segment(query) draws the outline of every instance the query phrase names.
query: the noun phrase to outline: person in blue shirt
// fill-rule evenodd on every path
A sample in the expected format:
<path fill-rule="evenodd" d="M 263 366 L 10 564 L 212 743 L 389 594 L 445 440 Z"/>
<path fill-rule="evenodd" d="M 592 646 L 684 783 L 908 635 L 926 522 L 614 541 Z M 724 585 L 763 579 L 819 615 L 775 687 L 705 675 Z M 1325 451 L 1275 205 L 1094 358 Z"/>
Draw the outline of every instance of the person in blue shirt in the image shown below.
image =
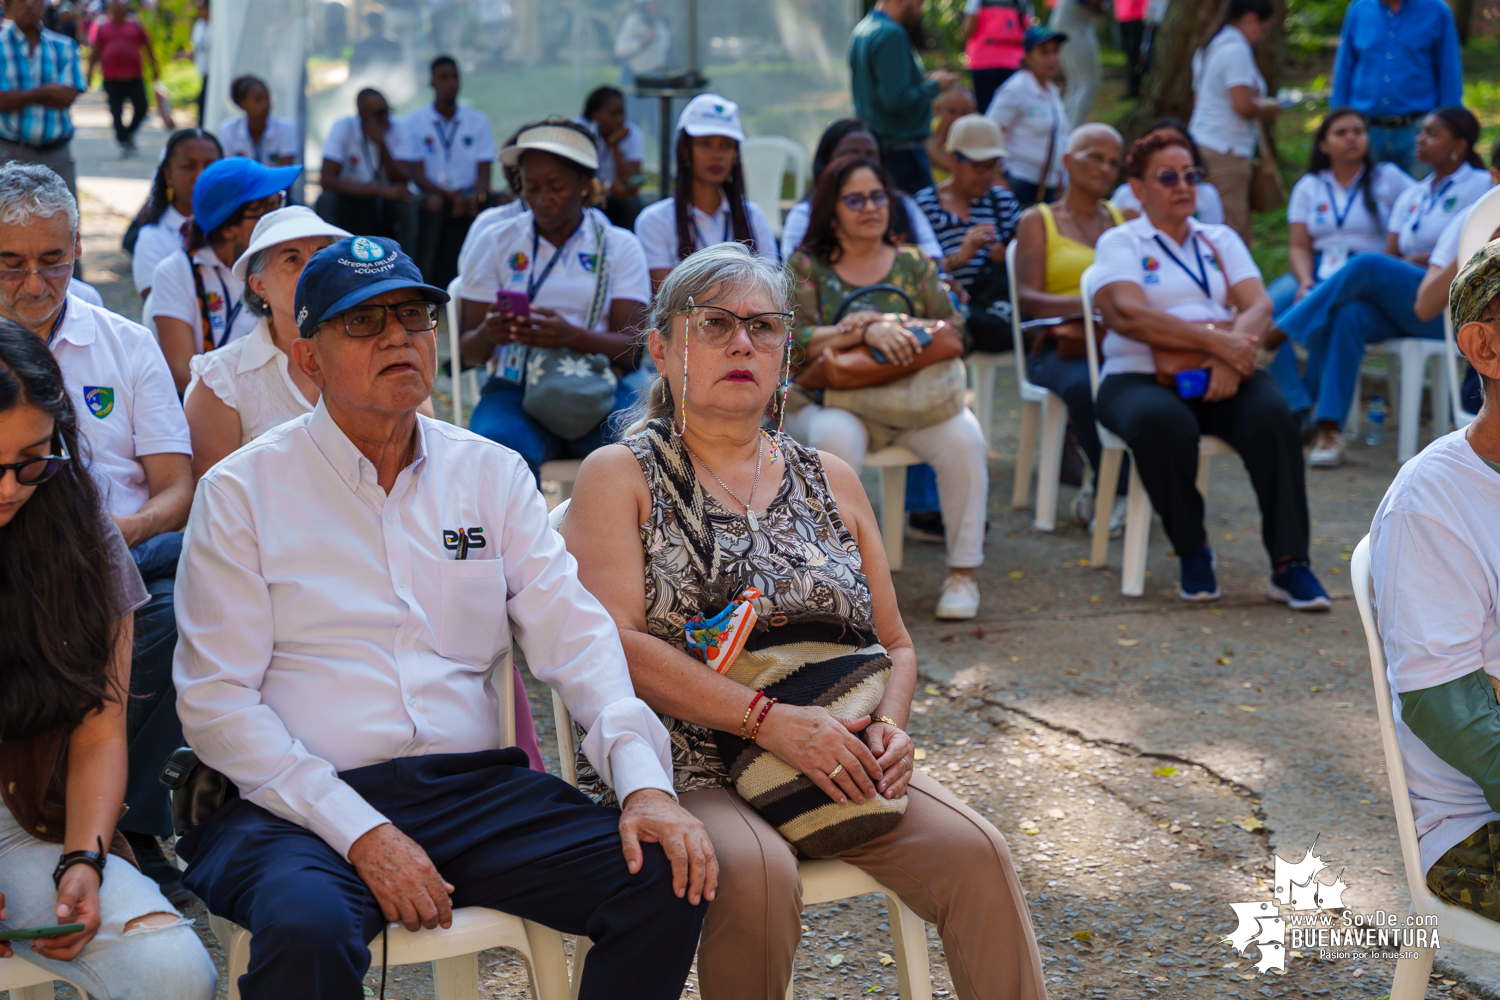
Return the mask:
<path fill-rule="evenodd" d="M 1436 108 L 1462 104 L 1462 66 L 1458 35 L 1452 11 L 1444 0 L 1355 0 L 1348 6 L 1337 53 L 1330 106 L 1352 106 L 1370 119 L 1370 146 L 1377 162 L 1393 162 L 1420 180 L 1430 169 L 1416 160 L 1416 139 L 1425 117 Z"/>

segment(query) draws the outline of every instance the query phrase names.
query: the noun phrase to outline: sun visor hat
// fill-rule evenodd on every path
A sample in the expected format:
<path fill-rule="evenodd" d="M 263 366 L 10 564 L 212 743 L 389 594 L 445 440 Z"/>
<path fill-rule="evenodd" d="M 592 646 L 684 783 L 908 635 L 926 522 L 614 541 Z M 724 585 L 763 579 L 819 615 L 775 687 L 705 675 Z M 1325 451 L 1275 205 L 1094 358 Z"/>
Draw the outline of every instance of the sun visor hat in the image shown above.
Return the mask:
<path fill-rule="evenodd" d="M 235 156 L 219 160 L 207 166 L 199 176 L 193 190 L 194 221 L 205 234 L 218 228 L 243 205 L 286 190 L 295 182 L 302 169 L 299 164 L 270 168 L 248 158 Z"/>
<path fill-rule="evenodd" d="M 300 335 L 310 338 L 320 325 L 343 311 L 388 291 L 413 288 L 427 301 L 445 305 L 451 297 L 443 290 L 425 283 L 418 268 L 393 239 L 358 236 L 344 239 L 319 251 L 309 259 L 298 281 L 293 304 Z"/>
<path fill-rule="evenodd" d="M 525 129 L 518 134 L 515 144 L 502 150 L 500 156 L 502 164 L 509 168 L 517 167 L 523 154 L 530 150 L 543 151 L 576 163 L 591 170 L 597 171 L 599 167 L 598 153 L 593 139 L 567 124 L 546 122 Z"/>
<path fill-rule="evenodd" d="M 289 206 L 266 214 L 256 223 L 248 249 L 235 262 L 232 271 L 237 278 L 244 282 L 250 258 L 261 251 L 280 243 L 314 237 L 328 237 L 332 242 L 354 235 L 325 221 L 310 208 L 303 206 Z"/>
<path fill-rule="evenodd" d="M 742 143 L 746 137 L 742 126 L 738 104 L 715 94 L 702 94 L 692 99 L 683 110 L 679 118 L 677 128 L 692 137 L 715 136 L 724 136 Z"/>

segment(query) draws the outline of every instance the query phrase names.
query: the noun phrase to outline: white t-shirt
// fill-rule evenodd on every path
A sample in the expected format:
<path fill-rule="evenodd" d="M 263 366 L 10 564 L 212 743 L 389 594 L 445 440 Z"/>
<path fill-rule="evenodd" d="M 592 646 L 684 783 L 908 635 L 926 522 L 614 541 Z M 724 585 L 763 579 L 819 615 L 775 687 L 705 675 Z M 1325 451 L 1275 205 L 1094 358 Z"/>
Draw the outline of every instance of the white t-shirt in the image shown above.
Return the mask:
<path fill-rule="evenodd" d="M 1207 225 L 1189 218 L 1189 240 L 1182 246 L 1156 228 L 1145 215 L 1106 231 L 1098 240 L 1094 265 L 1094 288 L 1125 280 L 1142 286 L 1147 304 L 1191 323 L 1233 319 L 1228 292 L 1236 283 L 1261 276 L 1247 247 L 1235 232 L 1225 225 Z M 1155 367 L 1150 345 L 1109 330 L 1102 344 L 1105 360 L 1100 376 L 1128 373 L 1154 373 Z M 1207 293 L 1198 282 L 1207 281 Z M 1224 257 L 1218 260 L 1214 248 Z"/>
<path fill-rule="evenodd" d="M 157 223 L 142 226 L 138 232 L 136 245 L 132 257 L 132 273 L 133 283 L 138 293 L 143 294 L 151 288 L 157 266 L 169 255 L 182 252 L 181 228 L 188 218 L 169 205 Z"/>
<path fill-rule="evenodd" d="M 153 280 L 152 318 L 169 317 L 189 324 L 194 334 L 195 353 L 204 353 L 203 315 L 193 275 L 194 264 L 201 277 L 212 329 L 213 345 L 218 348 L 249 334 L 259 319 L 243 307 L 244 284 L 219 259 L 211 247 L 205 246 L 194 253 L 191 266 L 186 253 L 179 251 L 169 256 L 159 265 Z"/>
<path fill-rule="evenodd" d="M 497 157 L 493 134 L 487 116 L 471 107 L 458 105 L 453 116 L 447 119 L 430 105 L 403 117 L 402 122 L 406 153 L 397 158 L 410 162 L 423 161 L 427 179 L 447 191 L 468 191 L 476 186 L 478 163 L 494 163 Z"/>
<path fill-rule="evenodd" d="M 301 137 L 293 120 L 270 114 L 259 144 L 254 141 L 249 131 L 248 118 L 243 116 L 231 119 L 221 124 L 218 134 L 225 157 L 242 156 L 268 166 L 275 166 L 274 158 L 291 156 L 296 164 L 303 160 Z"/>
<path fill-rule="evenodd" d="M 909 242 L 918 246 L 932 259 L 941 261 L 944 255 L 929 219 L 919 204 L 910 194 L 899 192 L 910 225 Z M 810 222 L 810 202 L 803 200 L 794 205 L 784 221 L 780 246 L 782 260 L 788 259 L 795 253 L 805 236 Z"/>
<path fill-rule="evenodd" d="M 1435 184 L 1433 173 L 1415 183 L 1398 196 L 1390 215 L 1388 230 L 1398 234 L 1398 246 L 1403 257 L 1431 251 L 1448 224 L 1490 189 L 1492 182 L 1488 172 L 1464 163 L 1450 175 Z"/>
<path fill-rule="evenodd" d="M 203 18 L 199 18 L 194 20 L 190 30 L 190 44 L 193 50 L 193 62 L 200 76 L 206 78 L 211 64 L 210 54 L 212 35 L 209 21 Z"/>
<path fill-rule="evenodd" d="M 1046 161 L 1049 142 L 1052 147 L 1052 164 L 1044 187 L 1055 187 L 1061 184 L 1063 155 L 1066 151 L 1070 126 L 1060 90 L 1055 82 L 1049 82 L 1044 89 L 1033 72 L 1023 69 L 1012 74 L 995 93 L 985 114 L 998 124 L 1004 136 L 1007 153 L 1004 162 L 1007 173 L 1020 180 L 1038 185 Z"/>
<path fill-rule="evenodd" d="M 1241 86 L 1249 87 L 1255 96 L 1262 97 L 1266 92 L 1266 82 L 1257 67 L 1253 50 L 1246 36 L 1234 25 L 1226 25 L 1205 48 L 1193 53 L 1192 71 L 1195 102 L 1189 125 L 1189 131 L 1194 141 L 1203 147 L 1223 154 L 1246 158 L 1254 156 L 1258 135 L 1258 121 L 1240 117 L 1234 110 L 1229 93 L 1231 88 Z"/>
<path fill-rule="evenodd" d="M 1342 244 L 1352 253 L 1381 252 L 1385 249 L 1387 226 L 1392 207 L 1400 194 L 1417 182 L 1394 163 L 1382 162 L 1376 166 L 1370 185 L 1377 215 L 1371 215 L 1359 183 L 1363 173 L 1356 176 L 1348 188 L 1340 185 L 1331 169 L 1304 175 L 1294 186 L 1289 197 L 1287 212 L 1287 223 L 1301 223 L 1306 226 L 1314 251 L 1321 252 L 1333 245 Z"/>
<path fill-rule="evenodd" d="M 573 121 L 589 130 L 594 136 L 599 163 L 597 177 L 606 190 L 615 180 L 615 169 L 614 158 L 610 147 L 600 133 L 596 121 L 583 117 L 576 117 Z M 643 131 L 634 123 L 627 121 L 625 125 L 627 133 L 620 143 L 620 151 L 623 159 L 627 162 L 643 162 L 645 157 L 645 139 Z"/>
<path fill-rule="evenodd" d="M 379 147 L 365 136 L 359 116 L 354 115 L 338 119 L 331 127 L 323 148 L 323 159 L 339 163 L 341 178 L 355 183 L 374 184 L 388 183 L 382 163 Z M 385 134 L 385 142 L 394 160 L 415 160 L 419 155 L 409 151 L 404 130 L 399 120 L 393 122 Z"/>
<path fill-rule="evenodd" d="M 312 412 L 315 404 L 307 399 L 290 376 L 288 356 L 273 342 L 267 321 L 262 317 L 249 335 L 214 351 L 194 356 L 189 362 L 191 380 L 184 394 L 184 403 L 200 384 L 239 414 L 242 431 L 242 447 L 266 431 L 296 417 Z"/>
<path fill-rule="evenodd" d="M 1195 216 L 1200 222 L 1214 224 L 1223 224 L 1225 220 L 1222 198 L 1214 185 L 1204 180 L 1196 186 L 1197 199 Z M 1134 194 L 1128 182 L 1120 185 L 1109 198 L 1121 211 L 1132 209 L 1139 213 L 1143 212 L 1141 204 Z"/>
<path fill-rule="evenodd" d="M 1475 782 L 1441 759 L 1402 722 L 1399 694 L 1438 686 L 1481 670 L 1500 677 L 1500 528 L 1494 514 L 1500 507 L 1500 478 L 1471 448 L 1462 429 L 1438 439 L 1401 467 L 1375 514 L 1370 533 L 1373 590 L 1391 690 L 1395 722 L 1414 816 L 1423 874 L 1453 846 L 1489 822 L 1500 819 Z"/>
<path fill-rule="evenodd" d="M 483 210 L 476 216 L 465 237 L 458 258 L 458 269 L 460 274 L 467 273 L 472 267 L 478 256 L 484 252 L 489 234 L 503 223 L 529 211 L 528 207 L 523 199 L 517 198 L 511 202 Z"/>
<path fill-rule="evenodd" d="M 679 249 L 675 197 L 668 197 L 655 202 L 640 212 L 635 223 L 635 231 L 645 251 L 648 267 L 653 270 L 674 268 L 679 261 Z M 711 217 L 694 206 L 689 206 L 690 220 L 696 228 L 695 243 L 698 248 L 734 240 L 729 199 L 721 196 L 720 206 Z M 756 203 L 746 201 L 747 216 L 757 255 L 773 263 L 778 262 L 778 246 L 766 215 Z"/>
<path fill-rule="evenodd" d="M 556 310 L 566 321 L 581 327 L 586 319 L 595 284 L 596 248 L 593 223 L 598 216 L 586 212 L 577 229 L 560 250 L 535 234 L 533 215 L 523 213 L 493 231 L 486 250 L 465 274 L 461 297 L 470 301 L 493 303 L 499 290 L 527 292 L 533 305 Z M 609 330 L 609 305 L 617 300 L 650 303 L 651 287 L 645 255 L 636 236 L 627 230 L 605 225 L 608 268 L 606 303 L 594 328 L 598 333 Z M 548 274 L 547 268 L 560 251 L 562 256 Z"/>
<path fill-rule="evenodd" d="M 106 512 L 120 516 L 135 515 L 151 496 L 141 461 L 142 456 L 165 453 L 191 455 L 191 438 L 172 376 L 155 338 L 145 327 L 70 295 L 66 304 L 67 312 L 50 348 L 58 362 L 77 415 L 78 426 L 90 449 L 90 470 L 104 498 Z"/>

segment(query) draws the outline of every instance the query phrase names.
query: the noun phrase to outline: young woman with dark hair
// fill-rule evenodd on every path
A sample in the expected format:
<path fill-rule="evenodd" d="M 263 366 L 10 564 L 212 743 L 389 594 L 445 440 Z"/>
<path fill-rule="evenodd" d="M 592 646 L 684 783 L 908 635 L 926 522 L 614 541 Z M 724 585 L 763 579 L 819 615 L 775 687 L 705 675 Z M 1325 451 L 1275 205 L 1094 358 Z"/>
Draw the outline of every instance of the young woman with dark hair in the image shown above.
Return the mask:
<path fill-rule="evenodd" d="M 659 200 L 641 212 L 634 228 L 645 250 L 654 290 L 677 263 L 701 247 L 728 241 L 740 242 L 760 257 L 777 261 L 777 245 L 770 224 L 760 206 L 746 200 L 739 148 L 745 137 L 737 104 L 715 94 L 701 94 L 688 103 L 678 120 L 674 196 Z"/>
<path fill-rule="evenodd" d="M 580 117 L 573 120 L 593 132 L 599 159 L 598 178 L 606 198 L 602 209 L 615 225 L 628 229 L 632 227 L 643 206 L 638 182 L 645 153 L 645 136 L 641 129 L 626 117 L 624 93 L 616 87 L 603 85 L 588 94 Z"/>
<path fill-rule="evenodd" d="M 149 294 L 157 267 L 165 258 L 182 249 L 182 227 L 192 215 L 193 193 L 197 178 L 208 165 L 224 156 L 220 141 L 211 133 L 199 128 L 178 130 L 170 136 L 154 175 L 150 194 L 126 235 L 124 247 L 133 253 L 132 276 L 134 285 L 143 299 Z"/>
<path fill-rule="evenodd" d="M 245 116 L 228 120 L 220 126 L 220 136 L 226 156 L 244 156 L 267 166 L 281 166 L 301 162 L 301 138 L 294 121 L 271 114 L 272 100 L 268 85 L 259 77 L 247 74 L 236 78 L 231 82 L 230 97 L 233 103 L 245 112 Z"/>
<path fill-rule="evenodd" d="M 156 883 L 133 867 L 131 849 L 114 827 L 123 811 L 126 776 L 126 695 L 133 637 L 132 612 L 147 602 L 147 592 L 118 528 L 104 515 L 98 490 L 85 465 L 76 418 L 61 371 L 43 341 L 25 328 L 0 320 L 0 671 L 0 929 L 81 924 L 77 932 L 40 939 L 30 948 L 0 940 L 0 961 L 20 958 L 86 987 L 90 995 L 197 1000 L 215 995 L 215 968 L 193 931 L 162 895 Z"/>

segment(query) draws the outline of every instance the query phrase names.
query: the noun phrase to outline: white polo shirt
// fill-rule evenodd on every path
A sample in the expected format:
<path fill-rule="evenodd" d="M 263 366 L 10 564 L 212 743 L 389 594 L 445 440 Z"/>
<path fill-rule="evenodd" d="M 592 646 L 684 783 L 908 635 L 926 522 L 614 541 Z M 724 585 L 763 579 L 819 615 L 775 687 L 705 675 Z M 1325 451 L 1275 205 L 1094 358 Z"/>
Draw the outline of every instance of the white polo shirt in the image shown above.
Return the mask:
<path fill-rule="evenodd" d="M 1431 252 L 1447 225 L 1491 188 L 1492 182 L 1488 172 L 1464 163 L 1440 182 L 1431 174 L 1415 183 L 1399 195 L 1392 209 L 1387 230 L 1398 234 L 1398 246 L 1403 257 Z"/>
<path fill-rule="evenodd" d="M 1019 180 L 1039 185 L 1050 142 L 1053 149 L 1045 187 L 1055 187 L 1061 184 L 1063 156 L 1066 152 L 1070 125 L 1060 90 L 1054 81 L 1044 87 L 1030 70 L 1022 68 L 1011 75 L 995 93 L 985 114 L 998 124 L 1004 136 L 1007 153 L 1004 162 L 1006 172 Z"/>
<path fill-rule="evenodd" d="M 323 148 L 323 159 L 339 163 L 341 178 L 355 183 L 372 184 L 390 183 L 385 176 L 379 146 L 365 136 L 359 116 L 354 115 L 338 119 L 331 126 Z M 415 152 L 409 153 L 405 132 L 397 119 L 392 123 L 385 134 L 385 142 L 394 160 L 413 160 L 419 157 Z"/>
<path fill-rule="evenodd" d="M 645 250 L 647 265 L 652 270 L 673 268 L 680 262 L 675 197 L 668 197 L 655 202 L 640 212 L 635 223 L 635 232 Z M 711 216 L 692 205 L 688 206 L 690 221 L 696 228 L 695 243 L 698 248 L 734 240 L 730 201 L 722 195 L 720 205 Z M 767 217 L 757 204 L 746 201 L 746 213 L 757 255 L 773 263 L 779 262 L 778 246 Z"/>
<path fill-rule="evenodd" d="M 1192 77 L 1195 100 L 1188 131 L 1198 145 L 1222 154 L 1248 159 L 1254 155 L 1258 138 L 1258 121 L 1240 117 L 1234 110 L 1229 91 L 1238 86 L 1248 87 L 1254 96 L 1263 97 L 1266 93 L 1266 83 L 1257 66 L 1253 49 L 1245 35 L 1236 27 L 1227 24 L 1204 49 L 1199 50 L 1192 56 Z"/>
<path fill-rule="evenodd" d="M 1226 226 L 1205 224 L 1188 219 L 1189 239 L 1184 246 L 1158 230 L 1145 215 L 1106 231 L 1095 246 L 1094 289 L 1122 280 L 1142 286 L 1147 305 L 1190 322 L 1233 320 L 1228 290 L 1245 279 L 1261 277 L 1248 248 L 1233 230 Z M 1156 372 L 1150 345 L 1110 330 L 1104 338 L 1102 375 Z"/>
<path fill-rule="evenodd" d="M 614 158 L 610 147 L 600 133 L 597 123 L 585 117 L 576 117 L 573 121 L 589 130 L 594 136 L 599 163 L 597 178 L 606 189 L 615 181 L 615 169 Z M 627 133 L 620 143 L 620 151 L 623 159 L 627 162 L 643 162 L 645 155 L 645 139 L 643 131 L 634 123 L 627 120 L 625 124 Z"/>
<path fill-rule="evenodd" d="M 530 294 L 532 305 L 553 309 L 569 322 L 582 327 L 593 295 L 597 257 L 592 220 L 596 217 L 586 212 L 577 229 L 560 250 L 536 235 L 533 214 L 523 213 L 493 230 L 488 249 L 476 259 L 474 267 L 464 274 L 463 299 L 492 304 L 499 289 Z M 608 265 L 606 307 L 601 311 L 595 331 L 608 331 L 609 305 L 618 299 L 646 304 L 651 301 L 651 285 L 645 256 L 635 235 L 619 227 L 605 226 Z"/>
<path fill-rule="evenodd" d="M 193 329 L 195 353 L 204 352 L 203 306 L 200 302 L 193 273 L 195 267 L 201 280 L 210 322 L 213 346 L 217 348 L 248 335 L 260 319 L 244 307 L 244 284 L 217 256 L 210 245 L 193 252 L 191 265 L 185 250 L 170 255 L 159 265 L 153 281 L 152 319 L 166 316 L 186 323 Z"/>
<path fill-rule="evenodd" d="M 188 219 L 169 204 L 157 223 L 142 226 L 138 231 L 137 240 L 132 256 L 132 279 L 137 292 L 143 294 L 151 288 L 157 266 L 168 256 L 182 250 L 181 228 Z"/>
<path fill-rule="evenodd" d="M 432 106 L 427 106 L 404 117 L 402 123 L 407 152 L 399 159 L 423 162 L 427 179 L 448 191 L 464 191 L 474 188 L 477 181 L 477 164 L 493 163 L 497 156 L 491 125 L 484 114 L 470 107 L 458 105 L 452 118 L 445 117 Z"/>
<path fill-rule="evenodd" d="M 287 118 L 269 115 L 261 140 L 257 143 L 251 136 L 247 117 L 234 118 L 221 124 L 218 134 L 225 156 L 243 156 L 267 166 L 275 166 L 274 158 L 291 156 L 296 164 L 303 161 L 301 137 L 295 122 Z"/>
<path fill-rule="evenodd" d="M 1372 216 L 1360 189 L 1361 171 L 1347 188 L 1339 184 L 1331 169 L 1304 175 L 1294 186 L 1289 197 L 1287 212 L 1287 223 L 1301 223 L 1306 226 L 1314 251 L 1321 252 L 1333 245 L 1342 244 L 1350 253 L 1383 252 L 1386 244 L 1387 226 L 1392 207 L 1399 196 L 1416 181 L 1396 164 L 1384 162 L 1377 165 L 1370 184 L 1370 192 L 1375 202 L 1376 214 Z"/>
<path fill-rule="evenodd" d="M 183 733 L 203 761 L 232 779 L 247 800 L 318 835 L 344 857 L 354 840 L 387 820 L 336 773 L 398 758 L 497 749 L 503 746 L 491 665 L 518 643 L 534 676 L 557 691 L 587 733 L 581 748 L 622 800 L 641 787 L 672 792 L 671 741 L 656 714 L 635 696 L 615 622 L 578 580 L 576 562 L 547 522 L 547 509 L 531 473 L 516 452 L 453 425 L 417 416 L 414 458 L 387 492 L 377 484 L 376 470 L 320 403 L 313 412 L 276 427 L 215 465 L 198 483 L 176 580 L 178 640 L 173 669 Z M 461 560 L 454 539 L 461 530 L 473 544 Z"/>
<path fill-rule="evenodd" d="M 191 438 L 172 376 L 155 338 L 147 328 L 70 294 L 62 323 L 49 345 L 58 362 L 77 415 L 78 426 L 90 449 L 90 470 L 104 498 L 106 511 L 123 517 L 137 513 L 151 496 L 140 457 L 155 454 L 192 454 Z"/>
<path fill-rule="evenodd" d="M 458 258 L 458 269 L 460 274 L 466 273 L 472 268 L 477 257 L 485 251 L 490 233 L 503 223 L 529 211 L 524 199 L 518 198 L 508 203 L 486 209 L 478 213 L 465 236 Z"/>

